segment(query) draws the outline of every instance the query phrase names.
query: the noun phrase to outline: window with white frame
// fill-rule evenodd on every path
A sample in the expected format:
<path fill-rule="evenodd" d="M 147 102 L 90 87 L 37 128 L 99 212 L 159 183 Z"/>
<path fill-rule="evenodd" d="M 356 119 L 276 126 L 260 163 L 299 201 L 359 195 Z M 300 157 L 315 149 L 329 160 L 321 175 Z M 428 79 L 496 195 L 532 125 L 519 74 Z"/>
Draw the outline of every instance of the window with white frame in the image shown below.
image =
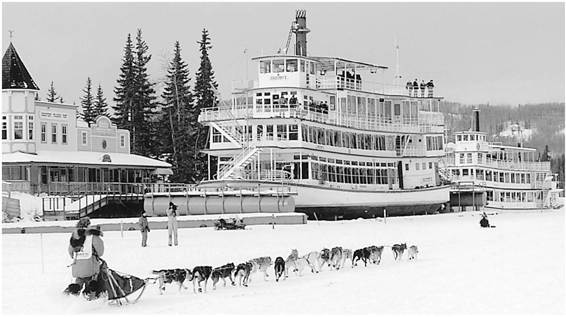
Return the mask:
<path fill-rule="evenodd" d="M 120 145 L 121 147 L 125 147 L 125 137 L 124 135 L 120 135 Z"/>
<path fill-rule="evenodd" d="M 7 118 L 6 116 L 2 116 L 2 140 L 6 140 L 8 138 L 7 123 Z"/>
<path fill-rule="evenodd" d="M 57 143 L 57 125 L 56 123 L 52 123 L 51 127 L 52 143 Z"/>
<path fill-rule="evenodd" d="M 19 115 L 15 116 L 14 117 L 14 138 L 15 140 L 19 140 L 23 139 L 24 129 L 24 123 L 23 116 Z"/>
<path fill-rule="evenodd" d="M 67 124 L 62 124 L 62 144 L 67 144 Z"/>
<path fill-rule="evenodd" d="M 81 133 L 82 137 L 82 145 L 87 145 L 87 132 L 84 131 Z"/>
<path fill-rule="evenodd" d="M 41 122 L 40 124 L 41 130 L 41 142 L 43 142 L 43 143 L 47 142 L 46 139 L 46 124 L 45 122 Z"/>
<path fill-rule="evenodd" d="M 34 136 L 34 117 L 32 116 L 28 116 L 28 140 L 33 140 Z"/>

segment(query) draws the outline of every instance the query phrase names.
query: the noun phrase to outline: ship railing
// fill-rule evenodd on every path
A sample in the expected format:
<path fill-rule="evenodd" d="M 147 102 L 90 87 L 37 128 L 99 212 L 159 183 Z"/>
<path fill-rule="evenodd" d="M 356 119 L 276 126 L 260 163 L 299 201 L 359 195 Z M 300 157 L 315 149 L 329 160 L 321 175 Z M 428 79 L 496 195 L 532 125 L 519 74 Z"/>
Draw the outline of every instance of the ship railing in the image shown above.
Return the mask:
<path fill-rule="evenodd" d="M 517 169 L 523 170 L 546 171 L 550 171 L 550 162 L 513 162 L 507 161 L 487 160 L 484 165 L 491 167 L 505 169 L 512 169 L 510 170 Z"/>
<path fill-rule="evenodd" d="M 409 95 L 409 91 L 403 85 L 391 84 L 381 82 L 351 78 L 340 76 L 332 77 L 334 76 L 327 76 L 323 77 L 316 78 L 316 89 L 346 89 L 351 90 L 372 92 L 384 94 L 399 95 Z"/>
<path fill-rule="evenodd" d="M 443 132 L 443 118 L 442 114 L 431 113 L 427 114 L 431 119 L 432 122 L 414 117 L 407 117 L 393 116 L 390 118 L 381 116 L 374 118 L 361 117 L 344 114 L 337 115 L 333 114 L 329 114 L 328 109 L 321 105 L 307 106 L 296 104 L 285 103 L 281 104 L 256 106 L 255 110 L 251 108 L 251 105 L 246 106 L 244 105 L 237 108 L 208 108 L 202 109 L 198 120 L 202 122 L 211 121 L 219 121 L 240 120 L 257 117 L 263 119 L 267 115 L 273 118 L 297 118 L 322 123 L 342 126 L 359 129 L 372 130 L 380 130 L 396 132 L 402 131 L 419 133 Z"/>

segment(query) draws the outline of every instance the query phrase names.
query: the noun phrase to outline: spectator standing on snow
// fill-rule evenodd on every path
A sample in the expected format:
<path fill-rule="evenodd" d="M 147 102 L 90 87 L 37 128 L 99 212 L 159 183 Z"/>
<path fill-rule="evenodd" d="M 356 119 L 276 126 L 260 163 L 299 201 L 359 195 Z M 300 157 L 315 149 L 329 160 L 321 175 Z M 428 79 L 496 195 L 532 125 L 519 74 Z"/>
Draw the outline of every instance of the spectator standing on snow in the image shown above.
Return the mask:
<path fill-rule="evenodd" d="M 485 228 L 489 228 L 490 226 L 489 222 L 487 218 L 487 214 L 484 212 L 482 215 L 482 219 L 480 221 L 480 226 Z"/>
<path fill-rule="evenodd" d="M 177 212 L 177 206 L 172 202 L 169 203 L 169 208 L 167 209 L 168 225 L 168 245 L 172 247 L 172 236 L 174 236 L 173 241 L 174 239 L 174 245 L 177 246 L 178 244 L 178 235 Z"/>
<path fill-rule="evenodd" d="M 145 211 L 143 211 L 139 220 L 140 229 L 142 237 L 142 247 L 146 247 L 147 246 L 147 242 L 148 232 L 150 232 L 149 224 L 147 218 Z"/>
<path fill-rule="evenodd" d="M 69 285 L 65 291 L 66 294 L 78 295 L 84 286 L 92 281 L 97 282 L 100 269 L 100 264 L 99 257 L 103 256 L 104 252 L 104 243 L 102 239 L 102 233 L 99 227 L 95 228 L 88 228 L 90 225 L 90 219 L 86 217 L 79 220 L 71 236 L 68 248 L 68 252 L 73 261 L 70 266 L 72 267 L 72 275 L 75 279 L 74 283 Z"/>

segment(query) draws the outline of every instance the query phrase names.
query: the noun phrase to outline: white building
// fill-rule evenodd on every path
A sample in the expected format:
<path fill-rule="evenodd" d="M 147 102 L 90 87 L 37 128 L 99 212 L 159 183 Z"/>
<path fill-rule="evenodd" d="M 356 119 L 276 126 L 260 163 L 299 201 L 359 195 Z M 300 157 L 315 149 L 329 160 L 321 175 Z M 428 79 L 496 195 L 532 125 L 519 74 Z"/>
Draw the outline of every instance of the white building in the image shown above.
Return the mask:
<path fill-rule="evenodd" d="M 82 120 L 78 119 L 78 106 L 67 104 L 38 101 L 39 88 L 33 80 L 11 42 L 2 59 L 2 169 L 3 191 L 17 190 L 35 194 L 40 193 L 67 195 L 80 191 L 84 194 L 108 189 L 111 184 L 113 191 L 123 192 L 129 190 L 127 184 L 149 183 L 159 175 L 171 174 L 171 164 L 130 153 L 130 135 L 128 130 L 119 129 L 105 116 L 98 117 L 89 128 Z"/>

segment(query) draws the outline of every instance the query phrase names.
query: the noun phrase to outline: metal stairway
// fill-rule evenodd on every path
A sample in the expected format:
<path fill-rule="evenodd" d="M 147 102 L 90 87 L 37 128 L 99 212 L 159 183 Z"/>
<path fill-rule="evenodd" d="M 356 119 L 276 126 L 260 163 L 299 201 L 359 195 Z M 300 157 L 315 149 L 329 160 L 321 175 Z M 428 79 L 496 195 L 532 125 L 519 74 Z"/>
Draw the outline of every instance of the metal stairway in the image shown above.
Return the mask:
<path fill-rule="evenodd" d="M 230 110 L 227 110 L 232 119 L 226 122 L 234 123 L 236 124 L 230 125 L 222 124 L 218 122 L 210 122 L 209 124 L 218 131 L 231 142 L 241 148 L 243 150 L 231 160 L 223 165 L 223 166 L 219 171 L 217 178 L 220 180 L 235 179 L 240 177 L 237 172 L 248 165 L 248 164 L 254 160 L 261 150 L 249 142 L 249 138 L 245 136 L 242 130 L 242 126 L 240 126 Z"/>

